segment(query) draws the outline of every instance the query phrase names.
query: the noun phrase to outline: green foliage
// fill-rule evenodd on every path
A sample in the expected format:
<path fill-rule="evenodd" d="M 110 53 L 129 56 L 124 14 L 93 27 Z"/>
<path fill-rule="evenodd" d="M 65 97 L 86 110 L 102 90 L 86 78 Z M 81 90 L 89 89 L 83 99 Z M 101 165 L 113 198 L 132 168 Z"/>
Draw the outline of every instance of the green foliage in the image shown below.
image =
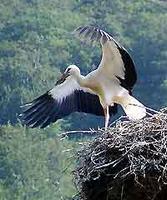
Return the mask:
<path fill-rule="evenodd" d="M 139 75 L 139 79 L 135 94 L 147 105 L 157 108 L 166 104 L 166 65 L 167 56 L 166 49 L 167 40 L 166 37 L 167 28 L 166 13 L 167 6 L 165 2 L 156 1 L 120 0 L 115 1 L 67 0 L 63 1 L 53 0 L 46 1 L 42 0 L 16 0 L 6 1 L 2 0 L 0 7 L 0 82 L 1 86 L 0 91 L 0 105 L 1 109 L 0 116 L 0 124 L 5 124 L 9 121 L 13 124 L 17 122 L 17 113 L 21 113 L 19 106 L 23 103 L 31 100 L 44 92 L 53 86 L 59 73 L 68 65 L 74 63 L 80 66 L 82 74 L 87 73 L 99 63 L 100 59 L 100 48 L 90 48 L 90 46 L 84 45 L 74 38 L 71 33 L 76 27 L 86 24 L 93 24 L 100 27 L 114 35 L 118 40 L 128 48 L 135 61 Z M 89 123 L 91 117 L 87 117 L 85 124 L 89 127 L 92 123 Z M 73 123 L 75 118 L 69 117 L 67 123 Z M 97 122 L 95 119 L 93 124 Z"/>
<path fill-rule="evenodd" d="M 94 117 L 83 114 L 74 114 L 59 122 L 43 131 L 38 129 L 30 130 L 15 125 L 18 123 L 17 116 L 21 112 L 20 105 L 36 97 L 52 87 L 60 73 L 68 64 L 75 64 L 79 66 L 83 74 L 87 73 L 98 65 L 100 60 L 100 48 L 88 46 L 79 42 L 71 33 L 76 28 L 81 25 L 92 24 L 102 28 L 110 33 L 128 49 L 134 59 L 138 73 L 138 83 L 135 89 L 135 95 L 146 105 L 150 107 L 157 108 L 166 105 L 167 99 L 167 80 L 166 76 L 167 70 L 167 39 L 166 35 L 167 31 L 167 4 L 165 1 L 153 0 L 119 0 L 115 1 L 107 0 L 98 1 L 88 0 L 15 0 L 1 0 L 0 7 L 0 109 L 0 124 L 7 124 L 0 128 L 0 196 L 2 200 L 8 200 L 12 199 L 23 200 L 70 199 L 75 192 L 74 186 L 71 184 L 72 178 L 70 174 L 75 163 L 73 148 L 77 147 L 73 141 L 59 140 L 57 134 L 63 130 L 68 129 L 75 129 L 94 128 L 98 126 L 103 126 L 103 120 L 98 117 Z M 7 125 L 9 121 L 15 126 Z"/>
<path fill-rule="evenodd" d="M 23 199 L 32 200 L 61 199 L 73 197 L 71 196 L 76 193 L 72 182 L 72 176 L 69 174 L 72 172 L 74 164 L 74 148 L 78 144 L 71 141 L 66 141 L 66 139 L 60 141 L 59 137 L 54 135 L 61 131 L 57 125 L 45 131 L 39 129 L 33 130 L 23 128 L 18 126 L 14 127 L 9 125 L 7 126 L 2 126 L 0 130 L 0 193 L 1 199 L 14 200 L 14 199 L 21 200 Z"/>

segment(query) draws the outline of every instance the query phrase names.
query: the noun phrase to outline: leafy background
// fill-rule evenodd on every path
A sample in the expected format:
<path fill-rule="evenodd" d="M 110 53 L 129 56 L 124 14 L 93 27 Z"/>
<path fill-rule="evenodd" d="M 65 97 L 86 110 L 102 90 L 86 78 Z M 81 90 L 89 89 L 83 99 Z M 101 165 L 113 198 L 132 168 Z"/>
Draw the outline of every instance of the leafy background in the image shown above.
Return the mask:
<path fill-rule="evenodd" d="M 58 122 L 44 130 L 35 129 L 31 130 L 21 126 L 17 116 L 21 112 L 20 105 L 36 97 L 52 87 L 60 73 L 70 64 L 75 64 L 79 66 L 83 74 L 87 73 L 97 66 L 100 60 L 100 49 L 82 44 L 71 34 L 74 29 L 81 25 L 90 24 L 100 27 L 110 33 L 122 44 L 127 48 L 135 61 L 138 74 L 138 81 L 135 87 L 134 94 L 139 99 L 147 106 L 157 109 L 167 105 L 167 19 L 167 5 L 166 1 L 154 0 L 103 0 L 99 1 L 89 0 L 0 0 L 0 125 L 0 199 L 5 200 L 15 199 L 18 200 L 23 200 L 71 199 L 77 192 L 72 180 L 72 171 L 76 163 L 75 156 L 77 149 L 81 148 L 81 143 L 86 142 L 90 138 L 82 139 L 73 138 L 60 140 L 60 134 L 67 130 L 73 130 L 95 128 L 103 126 L 103 118 L 89 115 L 76 113 Z"/>

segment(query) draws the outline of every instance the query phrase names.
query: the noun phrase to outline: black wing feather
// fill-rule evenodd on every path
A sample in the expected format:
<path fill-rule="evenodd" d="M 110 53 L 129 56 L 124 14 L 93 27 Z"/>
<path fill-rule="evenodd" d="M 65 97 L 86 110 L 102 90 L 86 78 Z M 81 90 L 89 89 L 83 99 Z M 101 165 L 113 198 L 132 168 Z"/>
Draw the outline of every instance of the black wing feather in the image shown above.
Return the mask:
<path fill-rule="evenodd" d="M 130 55 L 124 48 L 118 47 L 118 49 L 120 53 L 121 54 L 125 69 L 125 77 L 126 78 L 122 79 L 120 77 L 116 77 L 120 80 L 121 83 L 121 86 L 125 88 L 130 91 L 131 91 L 133 87 L 137 80 L 137 74 L 136 72 L 134 63 Z"/>
<path fill-rule="evenodd" d="M 96 115 L 102 116 L 104 115 L 102 106 L 101 105 L 98 96 L 82 90 L 75 90 L 72 94 L 66 97 L 61 101 L 58 101 L 51 96 L 52 95 L 48 92 L 41 96 L 36 99 L 29 104 L 27 104 L 26 109 L 23 109 L 23 113 L 22 113 L 21 117 L 23 124 L 24 124 L 33 128 L 37 127 L 44 128 L 49 125 L 49 124 L 54 122 L 61 118 L 62 118 L 68 115 L 73 112 L 81 112 L 90 113 Z M 117 110 L 117 104 L 113 105 L 115 106 L 110 107 L 110 115 L 112 115 L 116 114 Z"/>

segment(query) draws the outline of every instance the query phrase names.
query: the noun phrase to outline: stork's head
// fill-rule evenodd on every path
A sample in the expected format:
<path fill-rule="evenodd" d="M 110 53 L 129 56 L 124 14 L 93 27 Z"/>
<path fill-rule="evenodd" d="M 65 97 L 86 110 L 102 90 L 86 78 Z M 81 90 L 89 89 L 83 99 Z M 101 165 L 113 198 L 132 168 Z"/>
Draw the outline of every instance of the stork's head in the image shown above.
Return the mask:
<path fill-rule="evenodd" d="M 80 69 L 75 65 L 69 65 L 64 72 L 61 77 L 57 82 L 56 84 L 60 84 L 64 82 L 67 78 L 67 77 L 71 76 L 72 78 L 72 76 L 75 77 L 79 76 L 80 74 Z"/>
<path fill-rule="evenodd" d="M 80 69 L 75 65 L 69 65 L 66 69 L 64 73 L 65 75 L 66 73 L 67 77 L 69 76 L 73 76 L 81 74 L 80 73 Z"/>

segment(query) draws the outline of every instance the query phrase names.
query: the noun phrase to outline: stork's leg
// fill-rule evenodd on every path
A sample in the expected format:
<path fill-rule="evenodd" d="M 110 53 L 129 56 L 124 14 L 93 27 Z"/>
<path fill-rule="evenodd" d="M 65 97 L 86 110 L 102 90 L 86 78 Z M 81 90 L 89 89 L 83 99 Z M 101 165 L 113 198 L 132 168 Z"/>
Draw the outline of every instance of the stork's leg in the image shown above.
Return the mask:
<path fill-rule="evenodd" d="M 105 123 L 105 132 L 107 129 L 108 125 L 110 116 L 109 115 L 109 106 L 108 106 L 105 108 L 104 109 Z"/>

